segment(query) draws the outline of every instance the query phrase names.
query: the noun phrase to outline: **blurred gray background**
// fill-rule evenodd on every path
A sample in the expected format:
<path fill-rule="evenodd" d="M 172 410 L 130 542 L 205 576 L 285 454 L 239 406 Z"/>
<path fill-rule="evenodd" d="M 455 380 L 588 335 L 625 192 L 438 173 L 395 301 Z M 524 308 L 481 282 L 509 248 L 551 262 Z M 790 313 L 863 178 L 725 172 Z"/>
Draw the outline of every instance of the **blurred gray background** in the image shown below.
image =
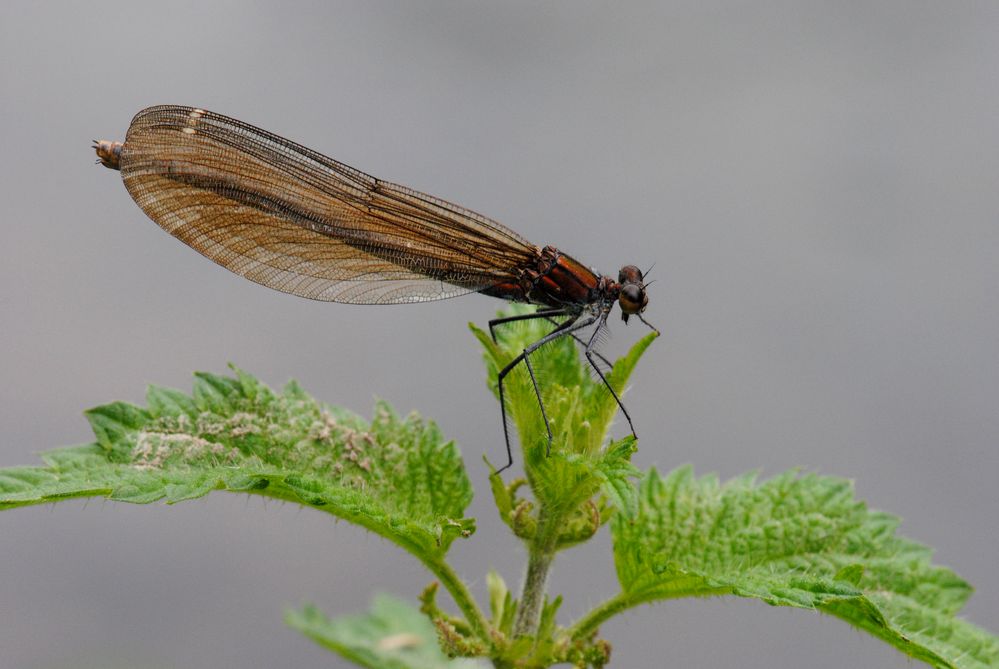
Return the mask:
<path fill-rule="evenodd" d="M 134 112 L 158 102 L 203 106 L 277 132 L 378 176 L 442 196 L 498 219 L 539 244 L 552 243 L 605 272 L 656 262 L 648 318 L 663 330 L 634 379 L 627 401 L 642 439 L 637 464 L 665 469 L 687 462 L 726 478 L 757 467 L 769 475 L 793 466 L 852 478 L 869 504 L 904 516 L 903 534 L 939 548 L 935 556 L 979 588 L 964 613 L 999 632 L 999 494 L 995 485 L 999 456 L 999 4 L 900 1 L 864 3 L 370 3 L 3 3 L 0 7 L 0 195 L 0 375 L 0 467 L 35 463 L 39 451 L 91 439 L 81 410 L 116 398 L 139 402 L 149 381 L 189 390 L 192 370 L 223 371 L 230 360 L 277 386 L 293 376 L 319 398 L 368 414 L 376 395 L 434 418 L 462 448 L 479 494 L 472 508 L 480 531 L 452 549 L 455 562 L 481 595 L 489 566 L 518 583 L 524 555 L 513 547 L 489 500 L 481 454 L 502 458 L 500 422 L 467 321 L 483 324 L 503 303 L 476 295 L 422 306 L 366 307 L 315 303 L 270 291 L 222 270 L 165 234 L 136 208 L 115 174 L 92 164 L 91 138 L 121 139 Z M 358 612 L 378 589 L 412 599 L 431 578 L 414 560 L 372 535 L 311 510 L 218 493 L 177 507 L 72 502 L 0 514 L 0 665 L 14 668 L 347 666 L 282 624 L 282 607 L 312 601 L 331 614 Z M 618 667 L 912 667 L 899 653 L 833 619 L 741 599 L 672 602 L 631 612 L 603 627 Z M 569 594 L 562 613 L 568 622 L 616 590 L 607 536 L 557 562 L 552 589 Z M 619 354 L 645 331 L 616 321 L 607 353 Z"/>

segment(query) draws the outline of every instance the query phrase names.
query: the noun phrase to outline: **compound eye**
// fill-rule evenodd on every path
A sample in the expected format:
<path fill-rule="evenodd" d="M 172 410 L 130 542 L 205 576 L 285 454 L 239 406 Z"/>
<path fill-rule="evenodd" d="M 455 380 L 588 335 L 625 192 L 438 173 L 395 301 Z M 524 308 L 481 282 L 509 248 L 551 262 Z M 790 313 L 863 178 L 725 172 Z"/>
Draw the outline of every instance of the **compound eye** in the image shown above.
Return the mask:
<path fill-rule="evenodd" d="M 636 283 L 641 284 L 643 280 L 643 275 L 641 271 L 637 266 L 631 265 L 620 268 L 618 282 L 622 284 L 631 283 Z"/>
<path fill-rule="evenodd" d="M 624 314 L 635 314 L 640 312 L 646 305 L 648 300 L 642 288 L 636 284 L 631 283 L 623 285 L 619 294 L 619 303 Z"/>

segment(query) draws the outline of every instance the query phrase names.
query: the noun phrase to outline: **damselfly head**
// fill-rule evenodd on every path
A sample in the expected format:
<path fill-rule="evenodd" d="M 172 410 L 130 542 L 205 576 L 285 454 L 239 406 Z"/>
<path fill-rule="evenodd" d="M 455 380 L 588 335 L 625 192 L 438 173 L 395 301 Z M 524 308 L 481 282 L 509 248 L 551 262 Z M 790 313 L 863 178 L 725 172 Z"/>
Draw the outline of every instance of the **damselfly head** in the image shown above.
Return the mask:
<path fill-rule="evenodd" d="M 641 270 L 632 264 L 621 268 L 618 281 L 620 285 L 618 299 L 622 312 L 622 318 L 627 324 L 629 315 L 638 314 L 644 311 L 648 303 L 648 297 L 646 293 Z"/>

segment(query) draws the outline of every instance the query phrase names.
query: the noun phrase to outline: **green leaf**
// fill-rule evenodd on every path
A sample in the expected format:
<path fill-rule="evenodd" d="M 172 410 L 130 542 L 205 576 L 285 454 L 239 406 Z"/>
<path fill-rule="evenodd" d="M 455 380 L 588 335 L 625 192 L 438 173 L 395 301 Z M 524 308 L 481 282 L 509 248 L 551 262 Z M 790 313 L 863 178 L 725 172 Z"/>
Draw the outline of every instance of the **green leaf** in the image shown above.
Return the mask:
<path fill-rule="evenodd" d="M 505 378 L 504 387 L 508 413 L 521 441 L 525 472 L 531 489 L 541 503 L 570 514 L 602 489 L 615 505 L 628 503 L 631 486 L 627 479 L 635 474 L 627 460 L 635 450 L 632 439 L 614 444 L 606 443 L 612 421 L 618 410 L 617 403 L 583 357 L 581 346 L 570 337 L 562 337 L 533 353 L 531 362 L 553 434 L 551 454 L 547 454 L 548 439 L 534 387 L 524 365 L 520 364 Z M 496 329 L 497 343 L 487 333 L 470 323 L 470 328 L 483 346 L 490 388 L 498 395 L 496 373 L 529 346 L 554 328 L 554 324 L 544 318 L 511 322 Z M 642 355 L 657 335 L 650 332 L 635 344 L 626 356 L 616 362 L 607 377 L 618 394 L 623 395 L 627 381 Z M 513 305 L 502 316 L 531 313 L 532 307 Z"/>
<path fill-rule="evenodd" d="M 372 669 L 481 669 L 484 665 L 476 661 L 465 659 L 449 660 L 440 649 L 437 632 L 433 624 L 416 609 L 397 599 L 380 594 L 374 601 L 370 613 L 331 620 L 314 607 L 308 606 L 299 611 L 288 612 L 286 619 L 288 624 L 323 646 L 332 650 L 358 665 Z"/>
<path fill-rule="evenodd" d="M 220 414 L 224 414 L 231 411 L 233 407 L 231 400 L 236 399 L 243 395 L 240 382 L 236 379 L 228 378 L 205 372 L 195 372 L 196 381 L 194 385 L 193 394 L 194 403 L 201 410 Z"/>
<path fill-rule="evenodd" d="M 179 390 L 154 385 L 150 385 L 147 390 L 146 399 L 149 411 L 153 418 L 158 418 L 164 416 L 177 416 L 184 414 L 193 419 L 198 415 L 199 411 L 193 399 Z"/>
<path fill-rule="evenodd" d="M 639 361 L 647 349 L 659 335 L 655 332 L 650 332 L 635 343 L 625 356 L 615 361 L 612 370 L 607 376 L 607 380 L 619 396 L 624 394 L 627 382 Z M 598 425 L 609 424 L 619 407 L 611 394 L 606 392 L 595 393 L 596 397 L 593 410 L 595 417 L 589 420 Z"/>
<path fill-rule="evenodd" d="M 629 460 L 637 449 L 636 440 L 630 436 L 609 446 L 604 456 L 598 463 L 596 471 L 597 475 L 602 481 L 602 491 L 613 504 L 615 508 L 633 512 L 637 503 L 637 495 L 632 480 L 639 477 L 640 472 Z"/>
<path fill-rule="evenodd" d="M 85 411 L 85 416 L 90 424 L 98 443 L 110 453 L 119 445 L 125 435 L 132 433 L 150 419 L 149 413 L 140 407 L 124 402 L 115 402 Z"/>
<path fill-rule="evenodd" d="M 369 423 L 347 410 L 321 405 L 293 383 L 277 394 L 240 369 L 233 378 L 198 372 L 192 396 L 153 385 L 148 391 L 149 410 L 118 401 L 85 412 L 97 439 L 95 444 L 58 450 L 42 455 L 46 466 L 0 469 L 0 509 L 78 497 L 101 496 L 114 500 L 141 503 L 160 501 L 173 503 L 202 496 L 214 490 L 254 493 L 308 505 L 361 525 L 414 552 L 425 561 L 441 557 L 455 538 L 473 533 L 474 521 L 463 517 L 473 492 L 454 442 L 446 442 L 436 425 L 412 414 L 402 419 L 385 402 L 376 403 L 374 419 Z"/>
<path fill-rule="evenodd" d="M 612 420 L 618 409 L 616 402 L 584 358 L 581 345 L 567 335 L 558 339 L 532 354 L 530 360 L 542 396 L 553 435 L 552 453 L 559 452 L 592 455 L 600 451 L 605 444 Z M 534 388 L 524 364 L 518 364 L 505 380 L 504 385 L 508 411 L 520 437 L 527 461 L 538 461 L 545 458 L 548 439 Z M 498 397 L 497 372 L 530 345 L 553 330 L 555 324 L 545 319 L 529 319 L 501 325 L 495 330 L 497 342 L 493 342 L 488 333 L 471 323 L 469 327 L 483 346 L 490 388 Z M 616 362 L 606 377 L 619 395 L 623 394 L 628 379 L 642 355 L 657 335 L 650 332 L 635 344 L 626 356 Z M 498 313 L 500 317 L 532 313 L 533 307 L 513 304 L 508 310 Z"/>
<path fill-rule="evenodd" d="M 503 578 L 494 570 L 490 569 L 487 573 L 486 578 L 487 590 L 489 595 L 490 609 L 494 628 L 506 635 L 510 635 L 516 610 L 516 603 Z"/>
<path fill-rule="evenodd" d="M 674 597 L 730 594 L 757 598 L 769 604 L 814 609 L 835 615 L 897 647 L 900 651 L 939 667 L 982 668 L 999 664 L 999 638 L 955 616 L 972 591 L 953 571 L 930 563 L 930 549 L 896 535 L 897 518 L 871 510 L 855 499 L 851 482 L 842 479 L 790 472 L 760 483 L 750 474 L 721 485 L 715 477 L 695 478 L 691 468 L 685 466 L 662 478 L 653 470 L 642 480 L 635 509 L 617 514 L 612 521 L 615 561 L 625 606 Z"/>

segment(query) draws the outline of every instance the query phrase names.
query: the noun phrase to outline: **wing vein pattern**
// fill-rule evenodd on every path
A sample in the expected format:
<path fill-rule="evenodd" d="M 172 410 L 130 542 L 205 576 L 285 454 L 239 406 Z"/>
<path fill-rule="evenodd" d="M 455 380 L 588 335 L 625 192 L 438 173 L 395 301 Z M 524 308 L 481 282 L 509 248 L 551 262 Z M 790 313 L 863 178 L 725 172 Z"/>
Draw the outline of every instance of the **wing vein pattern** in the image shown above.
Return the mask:
<path fill-rule="evenodd" d="M 228 117 L 189 107 L 161 106 L 142 110 L 131 122 L 121 154 L 121 173 L 127 189 L 145 213 L 162 228 L 218 264 L 253 281 L 281 291 L 317 300 L 361 304 L 388 304 L 438 300 L 518 280 L 520 268 L 534 264 L 541 250 L 501 224 L 441 199 L 373 177 L 281 137 Z"/>

